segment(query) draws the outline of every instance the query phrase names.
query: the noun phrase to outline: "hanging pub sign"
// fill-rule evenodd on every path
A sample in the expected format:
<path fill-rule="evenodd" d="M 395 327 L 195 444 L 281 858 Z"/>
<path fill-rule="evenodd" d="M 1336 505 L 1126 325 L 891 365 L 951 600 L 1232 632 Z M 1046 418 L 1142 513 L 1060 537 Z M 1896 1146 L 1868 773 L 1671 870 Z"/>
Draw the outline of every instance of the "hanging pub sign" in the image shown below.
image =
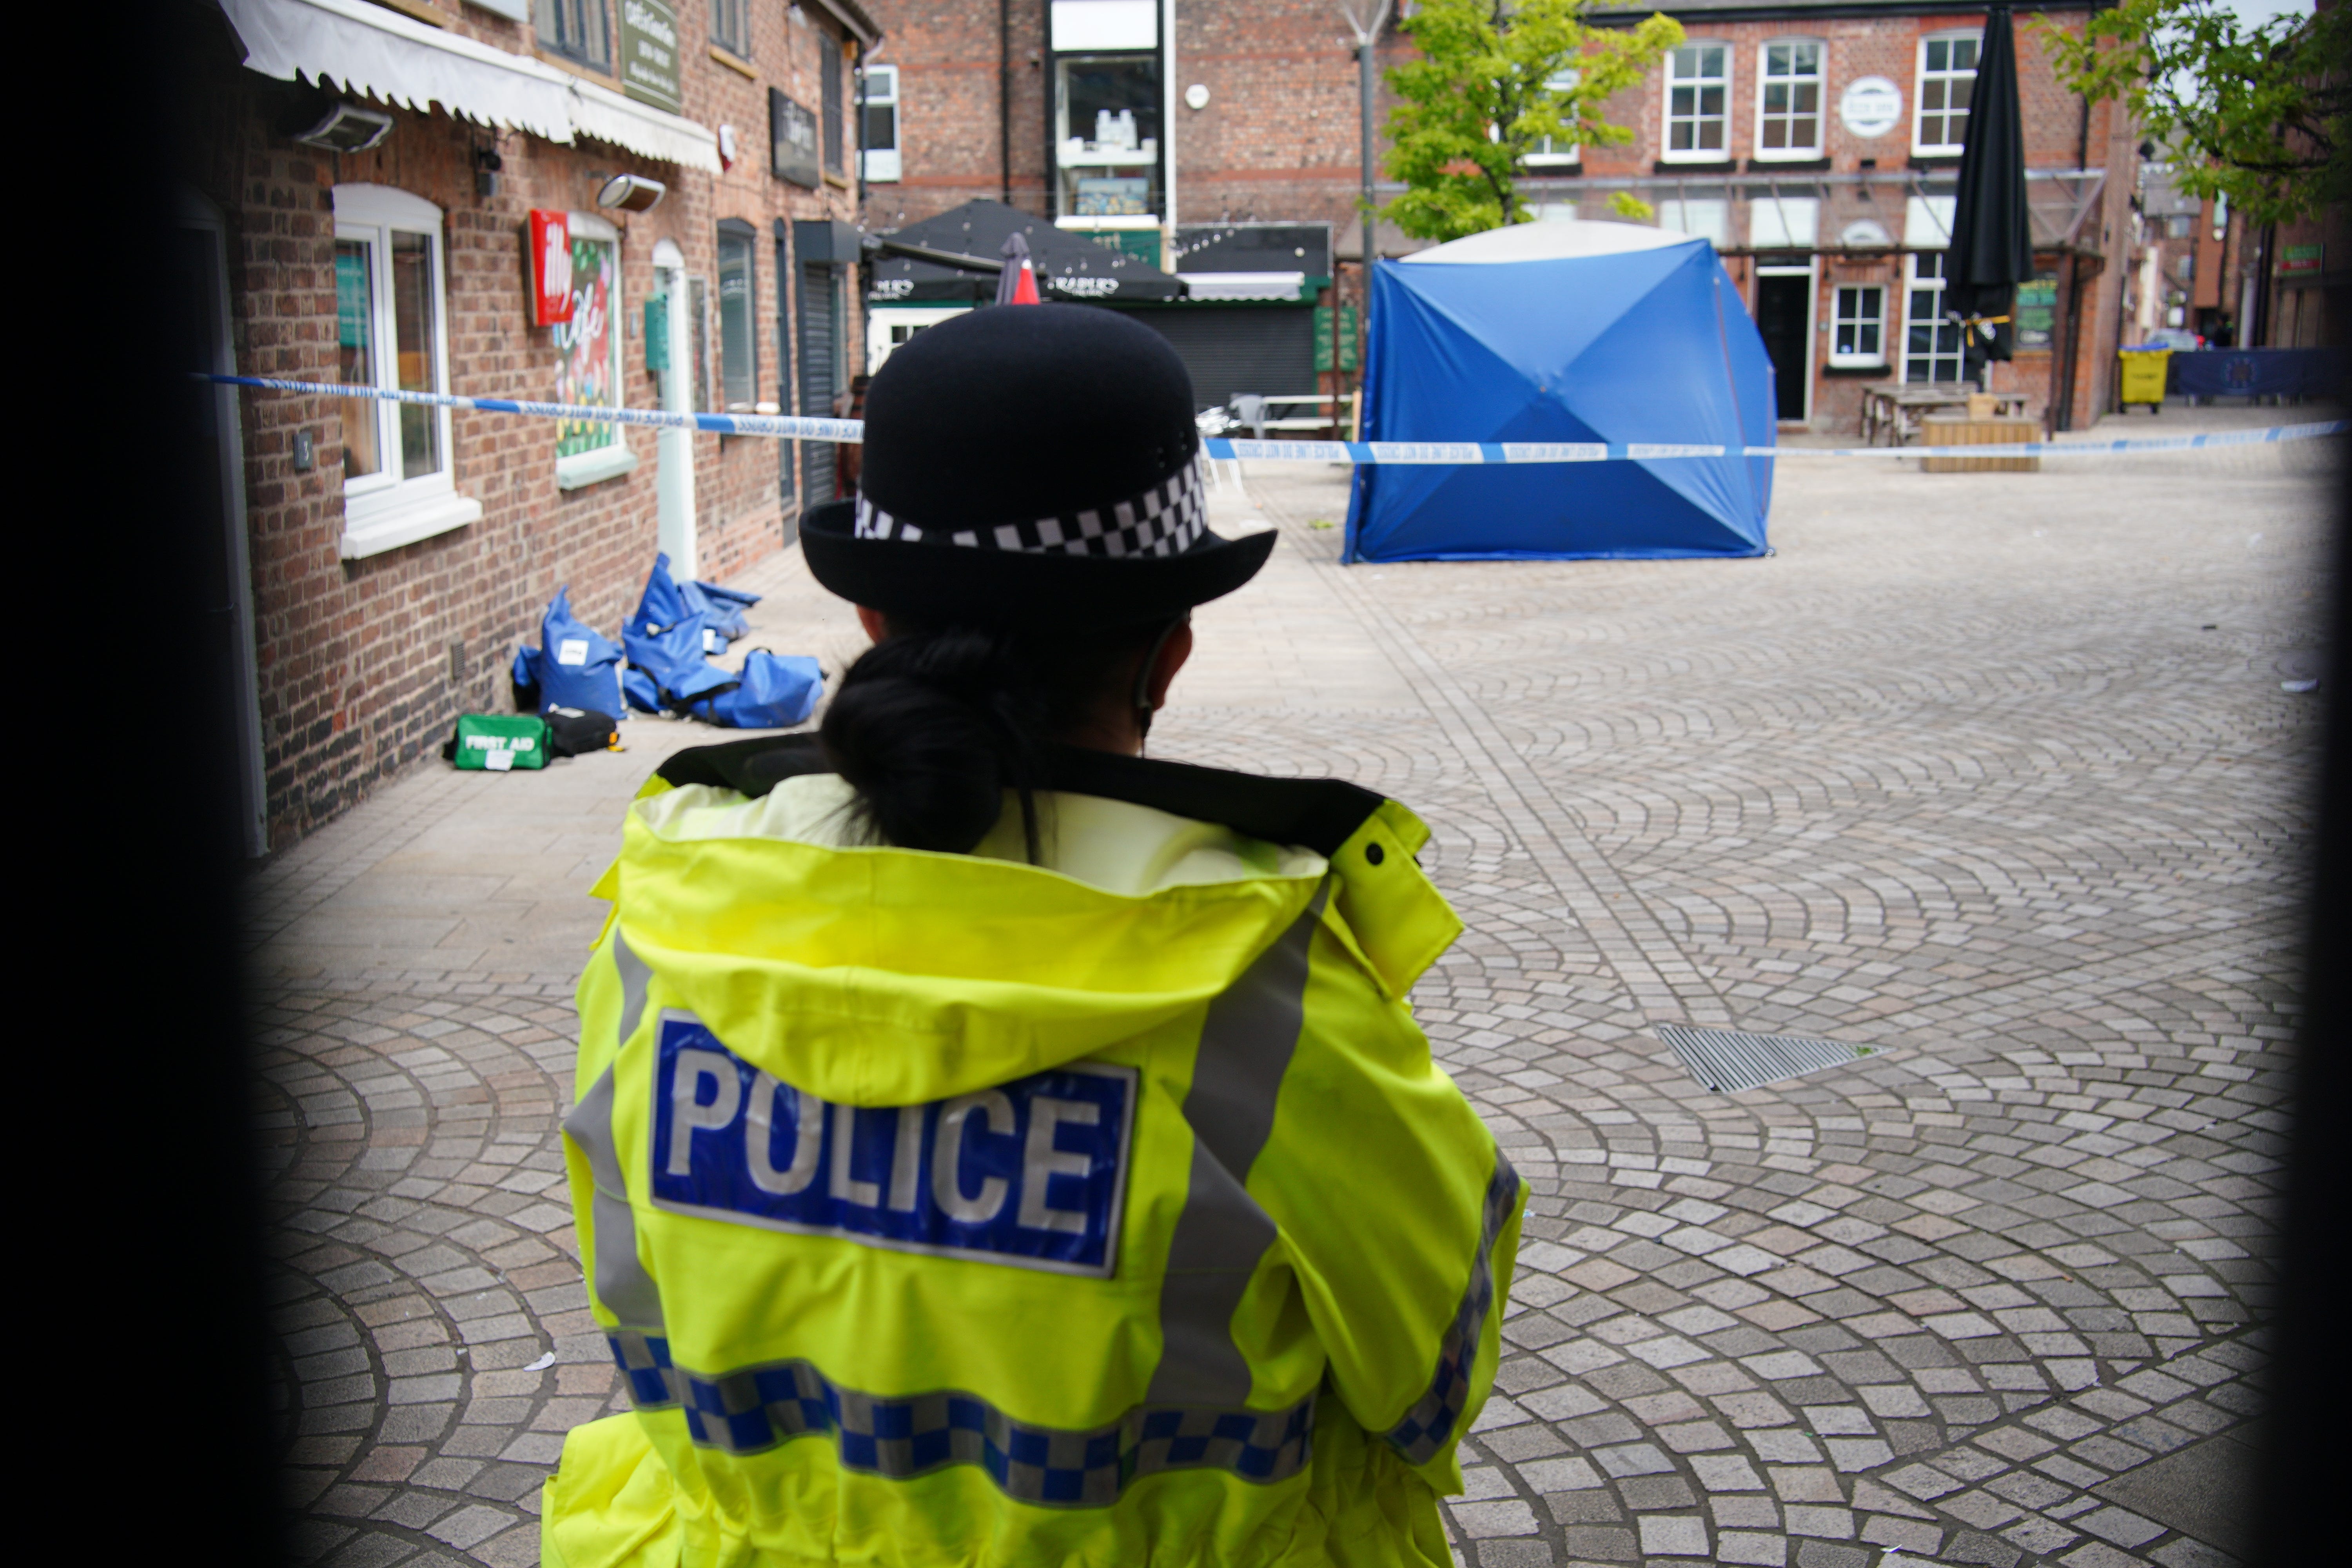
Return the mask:
<path fill-rule="evenodd" d="M 682 111 L 677 46 L 678 31 L 677 10 L 668 0 L 620 0 L 620 34 L 623 87 L 627 96 L 675 114 Z"/>
<path fill-rule="evenodd" d="M 560 211 L 531 210 L 529 215 L 526 261 L 534 326 L 549 326 L 571 321 L 572 314 L 572 267 L 568 215 Z"/>
<path fill-rule="evenodd" d="M 814 114 L 775 88 L 769 89 L 772 174 L 779 178 L 808 189 L 819 188 L 823 183 L 819 162 L 817 122 Z"/>

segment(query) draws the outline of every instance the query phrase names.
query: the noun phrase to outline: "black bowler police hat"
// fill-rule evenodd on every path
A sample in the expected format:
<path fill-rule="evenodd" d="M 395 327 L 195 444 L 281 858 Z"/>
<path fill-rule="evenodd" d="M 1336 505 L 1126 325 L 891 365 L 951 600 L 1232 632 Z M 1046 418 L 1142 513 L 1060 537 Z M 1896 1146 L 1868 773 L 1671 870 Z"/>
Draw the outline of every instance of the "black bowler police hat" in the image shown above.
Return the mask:
<path fill-rule="evenodd" d="M 1271 531 L 1228 540 L 1209 532 L 1190 375 L 1159 333 L 1105 308 L 1058 304 L 984 308 L 926 330 L 895 351 L 867 388 L 860 495 L 812 509 L 803 526 L 803 556 L 821 584 L 857 605 L 927 625 L 972 624 L 1086 630 L 1170 618 L 1242 586 L 1263 566 L 1275 541 Z"/>

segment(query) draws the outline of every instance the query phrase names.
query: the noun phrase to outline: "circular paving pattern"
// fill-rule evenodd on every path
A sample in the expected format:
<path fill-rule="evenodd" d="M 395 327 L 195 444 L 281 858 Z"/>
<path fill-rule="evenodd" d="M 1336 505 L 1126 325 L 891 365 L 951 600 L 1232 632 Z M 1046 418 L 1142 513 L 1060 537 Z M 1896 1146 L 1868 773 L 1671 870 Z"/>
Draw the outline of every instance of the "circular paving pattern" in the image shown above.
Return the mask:
<path fill-rule="evenodd" d="M 1323 477 L 1253 476 L 1244 506 L 1283 527 L 1290 574 L 1277 592 L 1355 636 L 1418 700 L 1377 710 L 1207 702 L 1169 710 L 1155 752 L 1254 771 L 1348 776 L 1408 802 L 1433 828 L 1425 863 L 1470 927 L 1414 994 L 1417 1016 L 1533 1189 L 1496 1396 L 1464 1447 L 1469 1492 L 1446 1510 L 1465 1564 L 1749 1564 L 1873 1568 L 1882 1563 L 2223 1565 L 2239 1537 L 2227 1488 L 2260 1395 L 2263 1306 L 2282 1135 L 2314 705 L 2280 689 L 2277 661 L 2302 649 L 2323 507 L 2309 455 L 2270 452 L 2198 468 L 1942 478 L 1783 467 L 1770 561 L 1337 566 L 1340 489 Z M 574 1260 L 556 1121 L 570 1094 L 570 972 L 313 965 L 268 979 L 259 1114 L 273 1142 L 286 1444 L 305 1559 L 341 1564 L 536 1562 L 538 1491 L 568 1426 L 621 1405 Z M 487 799 L 429 773 L 401 782 L 262 874 L 282 931 L 352 903 L 352 877 Z M 1856 1047 L 1852 1064 L 1727 1096 L 1697 1083 L 1656 1033 L 1668 1022 L 1822 1037 Z"/>

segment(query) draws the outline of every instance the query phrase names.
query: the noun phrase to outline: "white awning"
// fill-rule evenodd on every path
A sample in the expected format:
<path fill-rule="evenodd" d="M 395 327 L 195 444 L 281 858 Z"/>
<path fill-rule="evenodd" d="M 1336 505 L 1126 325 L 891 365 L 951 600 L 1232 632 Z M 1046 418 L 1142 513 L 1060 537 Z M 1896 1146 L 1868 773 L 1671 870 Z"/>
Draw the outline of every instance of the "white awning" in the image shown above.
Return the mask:
<path fill-rule="evenodd" d="M 1303 292 L 1305 274 L 1295 272 L 1196 272 L 1181 274 L 1188 298 L 1194 300 L 1297 300 Z"/>
<path fill-rule="evenodd" d="M 539 61 L 428 26 L 365 0 L 219 0 L 247 51 L 246 65 L 277 79 L 331 80 L 345 90 L 422 112 L 436 104 L 453 116 L 525 132 L 564 145 L 583 134 L 656 159 L 716 173 L 720 169 L 714 132 L 692 121 L 640 103 Z"/>

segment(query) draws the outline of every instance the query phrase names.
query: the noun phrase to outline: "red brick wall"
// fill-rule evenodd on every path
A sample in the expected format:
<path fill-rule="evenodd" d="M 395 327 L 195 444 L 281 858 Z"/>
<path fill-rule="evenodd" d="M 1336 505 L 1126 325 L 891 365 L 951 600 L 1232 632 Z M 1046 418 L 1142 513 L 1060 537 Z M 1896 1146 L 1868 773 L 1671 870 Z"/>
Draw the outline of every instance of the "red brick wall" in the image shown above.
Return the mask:
<path fill-rule="evenodd" d="M 506 667 L 518 642 L 536 641 L 540 615 L 558 586 L 569 584 L 575 611 L 611 635 L 634 605 L 656 545 L 656 433 L 623 429 L 640 463 L 634 472 L 567 492 L 557 486 L 552 422 L 465 412 L 453 417 L 453 482 L 485 509 L 473 524 L 372 557 L 342 561 L 341 425 L 336 400 L 249 391 L 242 410 L 269 843 L 282 847 L 348 808 L 382 781 L 436 752 L 457 712 L 508 708 Z M 203 189 L 228 216 L 233 342 L 242 374 L 318 382 L 336 379 L 332 189 L 339 183 L 379 183 L 420 195 L 442 207 L 450 388 L 461 395 L 546 399 L 554 393 L 556 353 L 548 331 L 530 326 L 521 250 L 530 208 L 588 210 L 604 178 L 628 172 L 666 182 L 669 195 L 649 214 L 608 214 L 622 232 L 625 400 L 656 406 L 657 386 L 644 368 L 642 303 L 653 288 L 652 248 L 663 237 L 679 245 L 690 271 L 715 279 L 716 220 L 740 216 L 758 228 L 759 397 L 777 397 L 775 218 L 855 216 L 851 184 L 804 193 L 768 174 L 765 79 L 755 81 L 708 57 L 706 8 L 680 5 L 687 116 L 737 127 L 740 161 L 719 178 L 585 140 L 570 148 L 433 113 L 396 110 L 392 134 L 367 153 L 337 155 L 298 145 L 272 128 L 299 89 L 241 68 L 242 50 L 216 11 L 188 22 L 191 58 L 206 81 L 191 134 Z M 695 437 L 702 574 L 721 577 L 781 547 L 789 516 L 778 509 L 775 442 Z M 820 105 L 813 28 L 788 25 L 780 7 L 761 7 L 754 66 L 804 104 Z M 525 30 L 471 8 L 449 14 L 451 29 L 519 53 L 530 50 Z M 494 147 L 505 162 L 497 195 L 477 195 L 474 157 Z M 315 467 L 295 471 L 292 437 L 306 429 L 314 439 Z M 860 359 L 854 310 L 845 359 Z"/>
<path fill-rule="evenodd" d="M 1181 0 L 1176 10 L 1175 88 L 1208 87 L 1205 109 L 1176 108 L 1177 221 L 1328 221 L 1342 233 L 1352 221 L 1360 184 L 1357 70 L 1346 25 L 1328 0 Z M 874 187 L 866 211 L 876 227 L 915 221 L 1001 188 L 997 9 L 978 0 L 876 0 L 875 16 L 889 35 L 882 59 L 899 65 L 904 180 Z M 1759 46 L 1769 38 L 1814 37 L 1827 44 L 1824 148 L 1833 172 L 1852 175 L 1869 159 L 1882 174 L 1910 171 L 1919 38 L 1929 33 L 1980 26 L 1981 9 L 1946 13 L 1759 22 L 1687 18 L 1688 37 L 1731 45 L 1729 157 L 1747 169 L 1755 137 Z M 2111 109 L 2095 108 L 2085 124 L 2081 100 L 2058 85 L 2031 11 L 2021 13 L 2018 40 L 2029 168 L 2120 167 L 2128 186 L 2130 141 L 2116 137 Z M 1039 211 L 1043 199 L 1045 0 L 1012 0 L 1012 153 L 1016 203 Z M 1662 147 L 1662 71 L 1611 103 L 1609 118 L 1636 132 L 1628 147 L 1587 150 L 1581 181 L 1529 181 L 1529 195 L 1581 203 L 1585 216 L 1606 216 L 1607 192 L 1589 188 L 1599 178 L 1654 177 Z M 1864 75 L 1884 75 L 1903 89 L 1906 121 L 1867 142 L 1845 131 L 1835 106 L 1846 84 Z M 1899 339 L 1903 297 L 1901 257 L 1822 256 L 1816 323 L 1826 327 L 1837 283 L 1880 282 L 1889 289 L 1892 335 Z M 1875 216 L 1901 241 L 1905 190 L 1879 188 L 1867 204 L 1853 185 L 1832 188 L 1821 216 L 1821 235 L 1830 242 L 1854 217 Z M 1812 424 L 1828 430 L 1856 427 L 1863 383 L 1876 378 L 1823 374 L 1827 337 L 1818 331 Z M 2024 389 L 2042 406 L 2056 365 L 2036 353 L 1997 371 L 2002 388 Z M 2077 354 L 2074 423 L 2089 418 L 2098 356 L 2112 350 L 2112 334 L 2102 350 Z M 1735 201 L 1732 269 L 1753 302 L 1752 271 L 1735 253 L 1744 246 L 1746 202 Z M 1410 54 L 1410 37 L 1391 32 L 1380 47 L 1384 69 Z M 2103 279 L 2084 285 L 2084 317 L 2099 307 Z M 1376 95 L 1376 122 L 1383 122 L 1393 100 L 1382 81 Z M 1350 303 L 1360 291 L 1351 268 L 1343 268 L 1339 287 Z M 1949 176 L 1954 161 L 1938 158 L 1918 171 Z M 2079 29 L 2081 11 L 2058 9 L 2049 16 Z M 2086 226 L 2090 241 L 2113 215 L 2101 214 Z"/>

